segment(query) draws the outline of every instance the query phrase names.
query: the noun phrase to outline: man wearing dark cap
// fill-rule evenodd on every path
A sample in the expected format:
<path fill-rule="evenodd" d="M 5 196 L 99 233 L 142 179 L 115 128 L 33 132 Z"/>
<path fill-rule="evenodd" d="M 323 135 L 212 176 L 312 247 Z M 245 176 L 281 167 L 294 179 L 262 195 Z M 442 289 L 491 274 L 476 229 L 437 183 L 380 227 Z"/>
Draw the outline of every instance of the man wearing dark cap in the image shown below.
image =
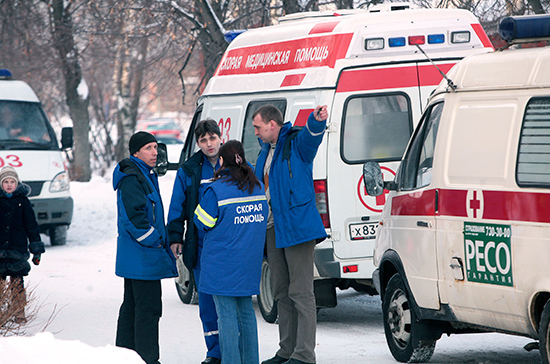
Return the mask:
<path fill-rule="evenodd" d="M 120 161 L 113 173 L 113 186 L 117 193 L 118 219 L 118 229 L 116 267 L 116 275 L 124 278 L 124 298 L 120 308 L 117 326 L 116 345 L 135 350 L 147 364 L 159 364 L 159 330 L 158 326 L 162 311 L 161 288 L 161 279 L 178 276 L 175 259 L 168 243 L 163 207 L 158 184 L 158 177 L 154 170 L 157 158 L 157 141 L 152 134 L 141 131 L 134 134 L 129 141 L 130 157 Z"/>

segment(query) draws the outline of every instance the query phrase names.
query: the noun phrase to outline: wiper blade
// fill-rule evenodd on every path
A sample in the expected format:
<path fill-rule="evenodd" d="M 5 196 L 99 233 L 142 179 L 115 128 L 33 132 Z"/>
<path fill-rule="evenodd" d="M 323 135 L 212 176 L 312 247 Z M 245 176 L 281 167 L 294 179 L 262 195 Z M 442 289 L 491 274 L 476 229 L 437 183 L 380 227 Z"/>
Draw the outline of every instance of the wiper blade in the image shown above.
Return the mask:
<path fill-rule="evenodd" d="M 0 149 L 8 150 L 17 149 L 27 149 L 31 150 L 36 149 L 46 150 L 51 149 L 51 144 L 47 144 L 30 141 L 26 140 L 16 139 L 4 139 L 0 141 Z"/>

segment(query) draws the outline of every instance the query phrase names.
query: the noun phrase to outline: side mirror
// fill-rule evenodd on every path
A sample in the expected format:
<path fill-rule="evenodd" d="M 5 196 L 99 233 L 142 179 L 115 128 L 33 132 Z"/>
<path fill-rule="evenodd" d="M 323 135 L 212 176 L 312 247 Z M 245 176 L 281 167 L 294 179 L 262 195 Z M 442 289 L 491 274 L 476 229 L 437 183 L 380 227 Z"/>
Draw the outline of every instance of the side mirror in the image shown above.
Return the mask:
<path fill-rule="evenodd" d="M 384 183 L 382 174 L 381 169 L 378 163 L 371 161 L 367 161 L 363 166 L 363 177 L 366 191 L 369 196 L 379 196 L 383 194 L 384 188 Z"/>
<path fill-rule="evenodd" d="M 63 127 L 61 131 L 61 139 L 62 149 L 69 149 L 73 147 L 73 128 L 71 127 Z"/>
<path fill-rule="evenodd" d="M 156 173 L 160 176 L 164 176 L 167 172 L 168 168 L 168 154 L 166 145 L 163 143 L 158 143 L 158 149 L 157 162 L 155 168 Z"/>

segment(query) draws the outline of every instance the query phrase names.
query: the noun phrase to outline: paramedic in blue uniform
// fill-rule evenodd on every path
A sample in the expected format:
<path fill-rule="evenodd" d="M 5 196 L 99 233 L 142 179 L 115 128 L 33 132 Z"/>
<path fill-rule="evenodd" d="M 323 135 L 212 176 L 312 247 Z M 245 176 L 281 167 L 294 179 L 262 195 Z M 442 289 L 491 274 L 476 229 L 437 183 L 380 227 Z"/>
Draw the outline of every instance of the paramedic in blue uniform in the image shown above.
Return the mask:
<path fill-rule="evenodd" d="M 158 177 L 154 170 L 157 157 L 157 141 L 152 134 L 141 131 L 136 133 L 130 138 L 129 145 L 130 157 L 120 161 L 113 173 L 113 186 L 117 193 L 118 221 L 118 230 L 116 264 L 116 275 L 124 278 L 124 295 L 117 322 L 116 346 L 128 348 L 136 351 L 147 364 L 159 364 L 159 321 L 162 314 L 161 279 L 177 277 L 176 260 L 169 246 L 165 224 L 164 213 L 158 182 Z"/>
<path fill-rule="evenodd" d="M 231 140 L 221 146 L 220 151 L 221 168 L 214 176 L 214 182 L 209 185 L 195 212 L 194 221 L 198 228 L 205 231 L 201 261 L 202 270 L 199 291 L 213 295 L 218 317 L 222 364 L 259 364 L 257 324 L 251 296 L 260 294 L 259 289 L 265 239 L 268 208 L 263 186 L 256 177 L 252 168 L 245 160 L 243 145 L 239 141 Z"/>
<path fill-rule="evenodd" d="M 200 283 L 202 271 L 200 261 L 204 231 L 198 231 L 193 221 L 193 214 L 204 193 L 206 186 L 210 183 L 215 171 L 220 167 L 218 156 L 221 143 L 221 132 L 216 122 L 210 118 L 199 122 L 194 131 L 197 144 L 200 149 L 184 163 L 178 170 L 174 184 L 168 216 L 168 227 L 169 239 L 172 250 L 175 255 L 182 254 L 185 265 L 188 269 L 193 271 L 196 287 Z M 216 309 L 212 296 L 198 291 L 199 314 L 202 322 L 207 351 L 206 358 L 201 364 L 219 364 L 221 360 Z"/>
<path fill-rule="evenodd" d="M 323 138 L 328 114 L 326 106 L 317 106 L 309 117 L 305 126 L 296 133 L 290 122 L 283 123 L 283 116 L 277 108 L 271 105 L 265 105 L 256 110 L 252 117 L 255 134 L 261 139 L 261 151 L 258 158 L 255 173 L 264 183 L 270 211 L 267 226 L 266 246 L 268 259 L 271 271 L 271 281 L 274 298 L 278 302 L 279 318 L 279 349 L 274 357 L 263 362 L 263 364 L 294 363 L 315 363 L 316 329 L 316 307 L 313 289 L 314 259 L 314 246 L 326 238 L 325 229 L 316 206 L 312 174 L 313 161 Z"/>

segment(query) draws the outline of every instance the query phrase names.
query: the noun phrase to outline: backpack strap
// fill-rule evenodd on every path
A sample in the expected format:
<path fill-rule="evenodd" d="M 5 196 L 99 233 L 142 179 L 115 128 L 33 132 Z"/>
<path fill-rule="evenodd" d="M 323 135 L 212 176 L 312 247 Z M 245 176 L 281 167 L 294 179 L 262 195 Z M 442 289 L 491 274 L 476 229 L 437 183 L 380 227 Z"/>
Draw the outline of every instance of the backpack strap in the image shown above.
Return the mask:
<path fill-rule="evenodd" d="M 298 134 L 303 128 L 302 126 L 294 126 L 289 130 L 288 135 L 284 143 L 283 148 L 282 155 L 282 159 L 285 160 L 289 159 L 292 151 L 291 144 L 292 140 L 295 139 Z"/>

